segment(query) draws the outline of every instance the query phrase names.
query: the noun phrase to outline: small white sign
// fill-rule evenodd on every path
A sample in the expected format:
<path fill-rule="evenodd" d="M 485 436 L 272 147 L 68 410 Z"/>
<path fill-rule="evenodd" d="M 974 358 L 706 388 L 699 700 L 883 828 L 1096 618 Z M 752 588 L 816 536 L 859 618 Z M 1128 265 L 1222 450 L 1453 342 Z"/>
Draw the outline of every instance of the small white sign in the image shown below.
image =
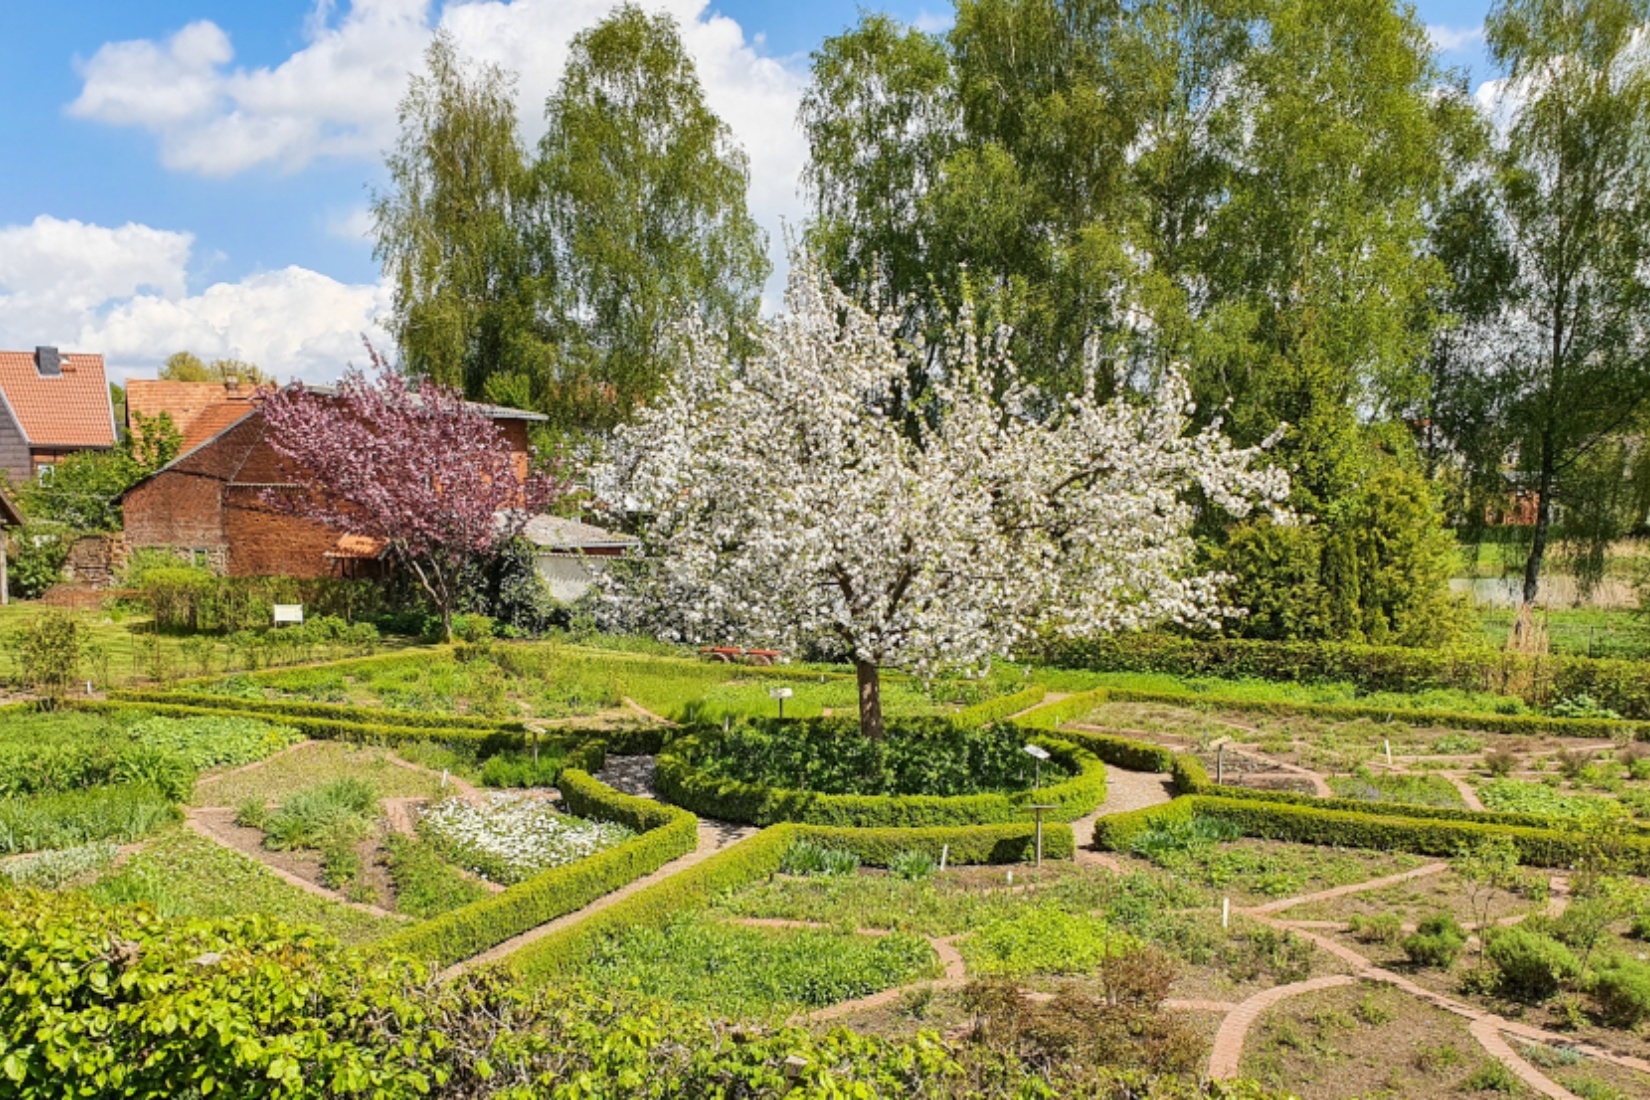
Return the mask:
<path fill-rule="evenodd" d="M 1023 748 L 1024 752 L 1041 761 L 1050 759 L 1050 754 L 1045 750 L 1039 746 L 1027 744 Z"/>
<path fill-rule="evenodd" d="M 287 624 L 300 624 L 304 623 L 303 606 L 299 604 L 274 604 L 273 609 L 273 620 L 276 625 Z"/>
<path fill-rule="evenodd" d="M 785 687 L 770 689 L 769 694 L 770 698 L 780 700 L 792 698 L 794 693 L 792 688 Z"/>

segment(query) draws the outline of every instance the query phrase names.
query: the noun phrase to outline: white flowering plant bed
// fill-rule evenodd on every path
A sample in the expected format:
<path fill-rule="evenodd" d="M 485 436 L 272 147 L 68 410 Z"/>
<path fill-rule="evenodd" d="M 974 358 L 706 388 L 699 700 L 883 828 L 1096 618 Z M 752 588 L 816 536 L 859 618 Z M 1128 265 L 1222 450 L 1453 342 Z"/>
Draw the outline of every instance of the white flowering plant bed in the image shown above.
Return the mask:
<path fill-rule="evenodd" d="M 635 835 L 631 830 L 621 825 L 578 818 L 560 811 L 556 802 L 530 794 L 499 791 L 473 801 L 455 797 L 430 806 L 419 819 L 418 829 L 446 858 L 494 882 L 509 886 L 545 869 L 567 864 L 614 846 Z"/>

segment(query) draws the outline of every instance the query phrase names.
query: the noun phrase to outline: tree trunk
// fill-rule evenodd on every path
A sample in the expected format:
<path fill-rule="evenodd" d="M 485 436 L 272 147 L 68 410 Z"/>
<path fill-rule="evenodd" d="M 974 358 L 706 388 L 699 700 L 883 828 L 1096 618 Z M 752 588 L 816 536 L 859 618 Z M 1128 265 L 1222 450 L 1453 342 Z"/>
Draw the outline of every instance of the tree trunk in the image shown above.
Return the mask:
<path fill-rule="evenodd" d="M 1523 588 L 1523 604 L 1532 607 L 1539 590 L 1540 574 L 1546 548 L 1551 515 L 1551 498 L 1554 475 L 1551 447 L 1544 444 L 1541 467 L 1537 489 L 1537 506 L 1531 548 L 1526 564 Z"/>
<path fill-rule="evenodd" d="M 884 725 L 880 692 L 880 671 L 878 665 L 864 660 L 856 660 L 856 670 L 859 692 L 860 725 L 862 736 L 870 740 L 881 740 L 884 735 Z"/>

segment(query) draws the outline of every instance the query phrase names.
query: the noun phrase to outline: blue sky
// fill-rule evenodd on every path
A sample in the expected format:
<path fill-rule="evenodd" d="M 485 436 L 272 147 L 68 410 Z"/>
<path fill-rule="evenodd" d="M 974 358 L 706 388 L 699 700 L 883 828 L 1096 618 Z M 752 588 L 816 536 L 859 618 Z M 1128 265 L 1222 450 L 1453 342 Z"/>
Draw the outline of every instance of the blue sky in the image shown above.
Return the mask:
<path fill-rule="evenodd" d="M 520 71 L 524 124 L 531 132 L 573 32 L 600 17 L 613 0 L 143 0 L 61 0 L 57 3 L 8 3 L 0 49 L 0 145 L 11 154 L 0 184 L 0 347 L 29 347 L 40 342 L 105 353 L 115 376 L 150 374 L 170 350 L 250 358 L 284 376 L 329 377 L 357 353 L 362 332 L 383 339 L 375 321 L 387 303 L 362 225 L 370 187 L 381 182 L 380 154 L 394 134 L 394 104 L 436 21 L 452 29 L 464 48 Z M 811 49 L 876 5 L 845 0 L 776 3 L 763 0 L 648 0 L 678 16 L 712 101 L 751 153 L 753 210 L 773 236 L 802 213 L 794 185 L 803 147 L 790 122 Z M 1477 37 L 1488 0 L 1429 0 L 1417 9 L 1445 50 L 1443 61 L 1467 69 L 1475 85 L 1488 76 Z M 935 29 L 950 18 L 946 0 L 879 5 L 901 18 Z"/>

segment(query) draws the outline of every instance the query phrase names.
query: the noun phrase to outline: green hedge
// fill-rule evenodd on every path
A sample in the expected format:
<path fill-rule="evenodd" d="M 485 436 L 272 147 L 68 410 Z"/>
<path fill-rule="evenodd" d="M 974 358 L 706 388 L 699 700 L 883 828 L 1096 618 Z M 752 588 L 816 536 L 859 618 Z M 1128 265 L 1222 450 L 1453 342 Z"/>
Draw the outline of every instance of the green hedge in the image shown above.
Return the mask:
<path fill-rule="evenodd" d="M 185 691 L 137 691 L 116 690 L 108 692 L 108 698 L 113 701 L 210 709 L 263 714 L 277 718 L 306 718 L 359 723 L 363 715 L 372 715 L 372 724 L 403 728 L 421 728 L 462 729 L 492 732 L 523 733 L 527 727 L 520 721 L 503 721 L 464 715 L 436 714 L 340 704 L 297 701 L 252 699 Z"/>
<path fill-rule="evenodd" d="M 1280 642 L 1250 639 L 1196 639 L 1142 632 L 1056 645 L 1046 655 L 1051 664 L 1109 672 L 1148 672 L 1187 676 L 1251 677 L 1289 682 L 1349 682 L 1366 691 L 1412 692 L 1440 688 L 1515 694 L 1536 707 L 1584 694 L 1629 719 L 1650 720 L 1650 662 L 1563 656 L 1532 657 L 1484 649 L 1440 650 L 1318 642 Z"/>
<path fill-rule="evenodd" d="M 937 862 L 944 853 L 949 865 L 1004 864 L 1027 862 L 1035 858 L 1035 823 L 1025 823 L 948 827 L 912 828 L 849 828 L 803 825 L 801 836 L 824 846 L 854 851 L 865 865 L 884 867 L 899 853 L 914 850 L 928 852 Z M 1044 859 L 1067 860 L 1073 858 L 1075 839 L 1070 824 L 1046 821 L 1044 827 Z"/>
<path fill-rule="evenodd" d="M 1105 702 L 1108 696 L 1108 690 L 1102 688 L 1070 695 L 1062 699 L 1043 704 L 1031 712 L 1015 720 L 1016 725 L 1026 729 L 1055 730 L 1063 723 L 1086 714 Z"/>
<path fill-rule="evenodd" d="M 1033 707 L 1040 703 L 1047 693 L 1047 687 L 1041 684 L 1033 684 L 1023 690 L 991 699 L 963 708 L 951 717 L 952 722 L 960 727 L 975 727 L 987 725 Z"/>
<path fill-rule="evenodd" d="M 1135 836 L 1159 822 L 1208 816 L 1231 823 L 1248 836 L 1302 843 L 1401 851 L 1445 857 L 1454 855 L 1462 846 L 1487 837 L 1506 837 L 1517 847 L 1522 862 L 1532 866 L 1555 867 L 1571 866 L 1590 851 L 1594 843 L 1576 829 L 1539 828 L 1476 820 L 1423 818 L 1331 809 L 1310 805 L 1205 795 L 1187 795 L 1165 805 L 1099 819 L 1092 839 L 1098 848 L 1125 851 Z M 1650 870 L 1650 837 L 1627 836 L 1609 842 L 1627 870 L 1640 873 Z"/>
<path fill-rule="evenodd" d="M 1150 702 L 1287 716 L 1304 715 L 1342 720 L 1369 719 L 1377 721 L 1401 721 L 1414 725 L 1522 735 L 1551 735 L 1606 739 L 1623 732 L 1638 740 L 1650 740 L 1650 723 L 1622 720 L 1561 718 L 1544 715 L 1463 712 L 1426 708 L 1400 708 L 1347 704 L 1270 701 L 1197 693 L 1162 692 L 1112 688 L 1109 697 L 1118 702 Z"/>
<path fill-rule="evenodd" d="M 824 794 L 771 787 L 709 776 L 695 768 L 691 762 L 701 743 L 693 737 L 683 737 L 657 759 L 656 786 L 660 797 L 703 816 L 764 826 L 784 822 L 859 828 L 957 826 L 1024 820 L 1034 792 L 948 796 L 896 796 Z M 1078 775 L 1035 792 L 1036 799 L 1059 807 L 1046 815 L 1049 821 L 1071 820 L 1092 811 L 1105 800 L 1105 768 L 1092 752 L 1066 741 L 1039 736 L 1036 741 Z"/>
<path fill-rule="evenodd" d="M 787 823 L 768 828 L 695 865 L 643 889 L 574 924 L 532 942 L 507 957 L 504 964 L 529 983 L 542 983 L 579 965 L 604 937 L 630 928 L 662 925 L 684 909 L 709 907 L 721 895 L 777 873 L 784 853 L 797 841 L 806 840 L 854 850 L 866 864 L 882 864 L 899 851 L 929 847 L 937 858 L 941 845 L 949 844 L 951 863 L 1021 862 L 1030 858 L 1034 848 L 1033 826 L 1028 824 L 926 829 L 843 829 Z M 1045 830 L 1045 858 L 1070 858 L 1073 841 L 1069 825 L 1046 825 Z"/>
<path fill-rule="evenodd" d="M 634 893 L 569 926 L 539 938 L 507 956 L 503 964 L 530 983 L 540 983 L 579 964 L 606 935 L 631 928 L 663 925 L 682 909 L 707 907 L 724 891 L 733 890 L 777 872 L 784 854 L 794 842 L 807 834 L 802 826 L 778 825 L 739 842 L 701 862 Z"/>
<path fill-rule="evenodd" d="M 694 850 L 697 845 L 697 822 L 693 815 L 655 801 L 621 794 L 574 768 L 563 772 L 559 788 L 573 814 L 621 823 L 638 831 L 639 836 L 573 863 L 546 870 L 506 890 L 407 929 L 378 942 L 373 949 L 386 954 L 405 954 L 446 967 L 481 953 L 531 929 L 572 912 Z"/>

